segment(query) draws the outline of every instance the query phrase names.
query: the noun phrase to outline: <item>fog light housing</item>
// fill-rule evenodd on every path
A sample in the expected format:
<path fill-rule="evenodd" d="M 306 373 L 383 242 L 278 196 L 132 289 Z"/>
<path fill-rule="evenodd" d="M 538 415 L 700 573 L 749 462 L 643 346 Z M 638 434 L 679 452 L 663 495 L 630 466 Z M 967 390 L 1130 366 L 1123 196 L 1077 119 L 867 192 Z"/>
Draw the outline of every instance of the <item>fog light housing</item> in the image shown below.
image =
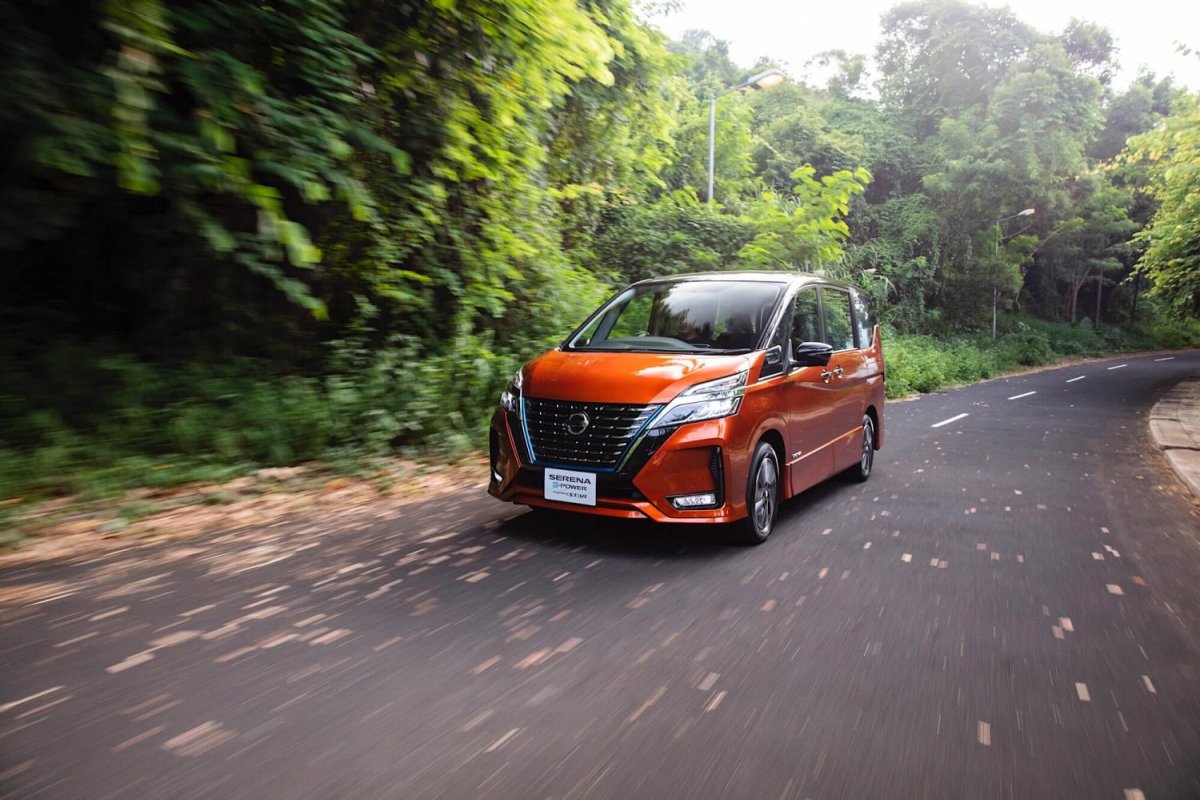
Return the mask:
<path fill-rule="evenodd" d="M 696 494 L 684 495 L 670 498 L 671 504 L 677 509 L 684 510 L 715 507 L 717 503 L 716 493 L 712 492 L 705 492 Z"/>
<path fill-rule="evenodd" d="M 489 458 L 491 482 L 497 485 L 503 482 L 503 475 L 498 471 L 498 466 L 500 455 L 500 448 L 499 437 L 496 431 L 493 429 L 489 431 Z"/>

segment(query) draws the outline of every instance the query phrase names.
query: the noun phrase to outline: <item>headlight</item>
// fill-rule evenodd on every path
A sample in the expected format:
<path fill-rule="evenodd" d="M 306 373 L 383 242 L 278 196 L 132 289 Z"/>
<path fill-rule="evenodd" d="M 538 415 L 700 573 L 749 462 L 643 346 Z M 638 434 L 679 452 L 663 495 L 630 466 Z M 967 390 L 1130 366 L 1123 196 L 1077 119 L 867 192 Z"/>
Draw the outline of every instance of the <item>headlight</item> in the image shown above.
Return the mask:
<path fill-rule="evenodd" d="M 519 411 L 521 394 L 521 390 L 523 382 L 523 370 L 519 369 L 514 375 L 508 388 L 501 393 L 500 398 L 500 406 L 509 412 L 516 413 Z"/>
<path fill-rule="evenodd" d="M 749 371 L 743 371 L 733 376 L 695 385 L 685 390 L 669 403 L 652 424 L 651 429 L 673 426 L 693 422 L 730 416 L 737 413 L 744 392 Z"/>

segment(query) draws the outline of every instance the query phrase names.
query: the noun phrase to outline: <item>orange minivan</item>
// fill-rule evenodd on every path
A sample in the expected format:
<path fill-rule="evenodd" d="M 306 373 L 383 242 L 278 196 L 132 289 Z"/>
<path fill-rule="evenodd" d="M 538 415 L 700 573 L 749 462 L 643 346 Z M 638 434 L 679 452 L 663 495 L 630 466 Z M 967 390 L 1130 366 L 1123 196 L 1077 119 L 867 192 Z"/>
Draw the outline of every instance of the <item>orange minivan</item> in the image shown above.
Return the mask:
<path fill-rule="evenodd" d="M 630 286 L 605 303 L 558 347 L 532 360 L 515 374 L 491 420 L 489 493 L 500 499 L 530 506 L 610 516 L 682 523 L 733 523 L 740 541 L 761 544 L 772 531 L 780 502 L 836 474 L 866 481 L 883 438 L 884 362 L 880 339 L 864 292 L 845 283 L 812 274 L 789 272 L 719 272 L 646 280 Z"/>

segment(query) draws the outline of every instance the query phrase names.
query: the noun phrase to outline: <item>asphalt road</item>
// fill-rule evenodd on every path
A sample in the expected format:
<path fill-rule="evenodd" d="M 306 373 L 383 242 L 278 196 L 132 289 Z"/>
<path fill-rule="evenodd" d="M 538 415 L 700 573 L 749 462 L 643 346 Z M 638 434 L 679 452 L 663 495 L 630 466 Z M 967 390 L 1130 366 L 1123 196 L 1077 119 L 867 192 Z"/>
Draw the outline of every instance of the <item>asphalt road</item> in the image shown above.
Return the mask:
<path fill-rule="evenodd" d="M 726 548 L 711 531 L 565 517 L 548 522 L 485 497 L 481 481 L 353 528 L 329 530 L 301 519 L 266 529 L 102 555 L 76 563 L 11 569 L 0 579 L 0 795 L 23 798 L 1036 798 L 1200 798 L 1200 512 L 1148 440 L 1146 413 L 1162 391 L 1200 369 L 1200 352 L 1093 363 L 996 381 L 887 406 L 887 444 L 867 485 L 831 481 L 786 504 L 778 531 L 762 548 Z"/>

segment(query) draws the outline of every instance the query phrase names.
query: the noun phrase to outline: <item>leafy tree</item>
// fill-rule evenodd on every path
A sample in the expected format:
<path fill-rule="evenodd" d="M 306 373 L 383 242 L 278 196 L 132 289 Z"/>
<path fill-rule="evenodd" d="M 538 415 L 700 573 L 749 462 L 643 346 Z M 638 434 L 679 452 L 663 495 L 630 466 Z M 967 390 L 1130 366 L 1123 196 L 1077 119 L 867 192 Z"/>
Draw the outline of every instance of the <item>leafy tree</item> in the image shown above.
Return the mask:
<path fill-rule="evenodd" d="M 789 196 L 779 196 L 769 192 L 764 194 L 761 201 L 750 206 L 746 215 L 756 232 L 753 239 L 740 250 L 739 258 L 746 266 L 758 268 L 802 268 L 810 271 L 826 264 L 840 261 L 844 253 L 842 244 L 851 234 L 843 218 L 849 213 L 851 198 L 862 193 L 871 176 L 866 170 L 840 171 L 816 180 L 814 167 L 806 165 L 792 172 L 792 178 L 797 182 Z"/>
<path fill-rule="evenodd" d="M 753 150 L 755 171 L 775 192 L 788 193 L 794 184 L 792 173 L 801 165 L 810 164 L 817 174 L 826 175 L 845 170 L 855 170 L 870 160 L 868 137 L 878 123 L 876 112 L 862 101 L 826 95 L 799 83 L 789 82 L 765 92 L 757 93 L 750 98 L 754 108 L 753 135 L 757 145 Z"/>
<path fill-rule="evenodd" d="M 862 54 L 852 54 L 840 49 L 834 49 L 820 53 L 808 62 L 808 66 L 822 71 L 828 74 L 824 89 L 834 98 L 846 100 L 863 92 L 866 75 L 866 57 Z"/>
<path fill-rule="evenodd" d="M 1075 323 L 1081 316 L 1078 308 L 1080 291 L 1090 282 L 1097 282 L 1097 309 L 1103 283 L 1125 267 L 1120 259 L 1138 225 L 1127 216 L 1132 200 L 1129 192 L 1112 185 L 1104 173 L 1094 172 L 1083 176 L 1071 187 L 1072 207 L 1076 212 L 1075 216 L 1065 219 L 1038 246 L 1038 264 L 1056 279 L 1061 286 L 1062 308 L 1056 312 L 1069 322 Z"/>
<path fill-rule="evenodd" d="M 1084 20 L 1072 19 L 1066 28 L 1058 38 L 1073 65 L 1077 71 L 1095 78 L 1103 85 L 1109 85 L 1117 66 L 1115 62 L 1116 50 L 1114 41 L 1110 32 L 1101 26 Z"/>
<path fill-rule="evenodd" d="M 611 266 L 619 283 L 631 282 L 657 276 L 735 268 L 738 264 L 738 254 L 754 235 L 754 228 L 746 220 L 726 214 L 715 213 L 692 191 L 677 190 L 649 203 L 632 204 L 612 209 L 594 242 L 597 261 Z"/>
<path fill-rule="evenodd" d="M 930 312 L 935 310 L 936 287 L 934 265 L 939 262 L 937 247 L 940 219 L 924 194 L 911 194 L 864 207 L 859 212 L 856 221 L 858 228 L 848 252 L 848 261 L 855 275 L 873 294 L 880 317 L 905 332 L 921 332 L 930 326 Z"/>
<path fill-rule="evenodd" d="M 919 137 L 933 134 L 941 120 L 961 109 L 983 105 L 1010 66 L 1024 57 L 1038 38 L 1032 29 L 1017 20 L 1011 11 L 970 5 L 958 0 L 930 0 L 900 3 L 882 17 L 882 37 L 876 56 L 884 76 L 880 84 L 882 100 L 887 107 L 907 110 Z"/>
<path fill-rule="evenodd" d="M 1150 226 L 1138 234 L 1137 239 L 1146 247 L 1138 263 L 1138 271 L 1153 280 L 1152 295 L 1162 300 L 1173 314 L 1179 317 L 1200 315 L 1200 194 L 1195 190 L 1200 183 L 1200 96 L 1190 95 L 1178 102 L 1175 111 L 1166 119 L 1162 128 L 1133 138 L 1130 142 L 1131 157 L 1149 160 L 1150 192 L 1160 204 Z"/>

